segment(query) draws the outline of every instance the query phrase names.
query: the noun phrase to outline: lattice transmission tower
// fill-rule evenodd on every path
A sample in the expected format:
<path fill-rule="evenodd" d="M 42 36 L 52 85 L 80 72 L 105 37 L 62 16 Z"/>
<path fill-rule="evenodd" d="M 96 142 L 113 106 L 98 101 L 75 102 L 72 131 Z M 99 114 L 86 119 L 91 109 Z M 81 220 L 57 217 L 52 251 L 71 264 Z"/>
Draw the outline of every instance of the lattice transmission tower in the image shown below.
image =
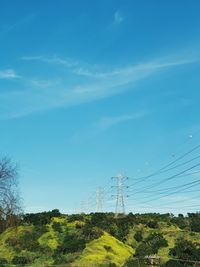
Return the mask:
<path fill-rule="evenodd" d="M 125 185 L 125 181 L 129 178 L 127 176 L 123 176 L 122 174 L 117 175 L 119 176 L 113 177 L 112 178 L 112 179 L 116 179 L 116 184 L 117 185 L 111 186 L 116 188 L 116 195 L 113 195 L 116 199 L 115 217 L 118 217 L 120 215 L 124 215 L 125 213 L 125 204 L 124 200 L 127 196 L 128 197 L 125 193 L 125 189 L 129 187 Z"/>

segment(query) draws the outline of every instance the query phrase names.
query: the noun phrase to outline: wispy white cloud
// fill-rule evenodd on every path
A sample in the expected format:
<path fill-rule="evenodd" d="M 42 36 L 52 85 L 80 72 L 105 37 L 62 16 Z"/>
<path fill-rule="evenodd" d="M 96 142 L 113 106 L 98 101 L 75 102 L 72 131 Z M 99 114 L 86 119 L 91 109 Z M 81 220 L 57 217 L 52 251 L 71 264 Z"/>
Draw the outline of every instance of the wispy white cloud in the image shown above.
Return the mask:
<path fill-rule="evenodd" d="M 117 24 L 121 24 L 123 22 L 124 18 L 119 11 L 116 11 L 114 14 L 114 23 Z"/>
<path fill-rule="evenodd" d="M 122 115 L 110 117 L 104 117 L 99 120 L 96 124 L 96 127 L 100 130 L 105 130 L 115 125 L 125 122 L 142 118 L 150 112 L 135 112 L 137 113 Z"/>
<path fill-rule="evenodd" d="M 37 87 L 40 88 L 49 88 L 53 86 L 58 86 L 59 84 L 59 82 L 57 81 L 52 80 L 48 79 L 49 80 L 32 79 L 33 80 L 28 80 L 28 83 L 37 88 Z"/>
<path fill-rule="evenodd" d="M 0 70 L 0 79 L 11 79 L 20 78 L 20 76 L 12 69 L 7 69 L 5 70 Z"/>
<path fill-rule="evenodd" d="M 54 64 L 59 65 L 61 65 L 65 67 L 70 68 L 74 67 L 79 66 L 79 62 L 75 60 L 68 58 L 62 59 L 59 57 L 55 55 L 51 57 L 45 56 L 41 55 L 43 56 L 24 56 L 20 59 L 27 61 L 38 61 L 46 63 Z"/>
<path fill-rule="evenodd" d="M 4 24 L 2 27 L 3 34 L 4 33 L 8 33 L 18 28 L 19 27 L 20 27 L 29 23 L 36 17 L 36 14 L 29 14 L 19 19 L 11 24 Z"/>
<path fill-rule="evenodd" d="M 73 74 L 90 78 L 104 79 L 124 75 L 130 75 L 137 71 L 139 73 L 147 71 L 153 71 L 169 67 L 188 64 L 200 61 L 200 57 L 193 57 L 185 58 L 179 57 L 165 58 L 165 57 L 154 60 L 148 62 L 140 63 L 134 65 L 130 65 L 122 68 L 115 68 L 111 70 L 103 71 L 101 70 L 100 66 L 96 65 L 91 65 L 69 58 L 65 58 L 63 59 L 55 55 L 56 56 L 49 57 L 41 55 L 42 56 L 24 56 L 20 59 L 27 61 L 37 61 L 49 64 L 55 65 L 59 65 L 67 69 L 70 69 Z"/>
<path fill-rule="evenodd" d="M 5 92 L 0 94 L 0 102 L 3 103 L 0 107 L 0 118 L 9 118 L 23 116 L 36 112 L 43 111 L 54 108 L 75 105 L 88 102 L 121 93 L 127 90 L 133 90 L 137 82 L 141 81 L 150 76 L 158 74 L 161 71 L 166 71 L 171 68 L 189 64 L 199 61 L 199 58 L 193 58 L 179 57 L 179 59 L 175 58 L 164 58 L 127 66 L 122 68 L 117 68 L 107 71 L 103 70 L 93 71 L 92 67 L 83 66 L 81 71 L 78 61 L 68 60 L 57 57 L 47 57 L 38 56 L 34 57 L 24 57 L 23 60 L 32 60 L 39 61 L 39 67 L 42 60 L 46 64 L 52 64 L 56 69 L 59 82 L 58 84 L 54 84 L 50 74 L 48 79 L 46 79 L 46 74 L 44 79 L 30 79 L 29 83 L 22 78 L 20 82 L 24 82 L 23 87 L 27 86 L 26 90 L 13 91 Z M 59 73 L 56 67 L 59 64 L 64 70 L 69 68 L 76 77 L 75 78 L 76 83 L 70 83 L 68 78 L 64 72 Z M 5 78 L 16 78 L 19 76 L 12 70 L 0 72 L 0 77 Z M 128 117 L 121 117 L 112 121 L 103 122 L 109 124 L 116 123 L 121 120 L 121 121 L 131 119 Z M 44 88 L 48 88 L 48 90 L 41 90 L 42 86 Z M 80 78 L 84 75 L 84 81 Z M 43 75 L 40 72 L 40 77 Z"/>
<path fill-rule="evenodd" d="M 144 111 L 139 111 L 141 112 L 137 112 L 129 114 L 125 114 L 114 116 L 109 116 L 103 117 L 97 120 L 97 121 L 85 126 L 84 128 L 79 131 L 78 131 L 73 135 L 72 140 L 76 142 L 79 142 L 83 140 L 85 141 L 85 140 L 93 138 L 104 132 L 108 130 L 112 127 L 114 127 L 118 125 L 127 123 L 128 122 L 142 119 L 148 115 L 150 114 L 150 112 Z"/>

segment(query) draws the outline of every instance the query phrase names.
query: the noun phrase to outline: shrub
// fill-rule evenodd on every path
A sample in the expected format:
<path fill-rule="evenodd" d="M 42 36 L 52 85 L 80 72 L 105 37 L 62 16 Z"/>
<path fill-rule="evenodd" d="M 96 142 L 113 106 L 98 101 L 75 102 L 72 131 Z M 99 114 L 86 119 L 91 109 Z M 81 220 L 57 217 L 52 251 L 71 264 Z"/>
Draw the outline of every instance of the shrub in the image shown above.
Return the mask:
<path fill-rule="evenodd" d="M 171 255 L 179 259 L 189 260 L 200 261 L 200 248 L 197 247 L 197 245 L 188 240 L 180 239 L 175 243 L 174 249 L 173 247 L 170 251 L 170 255 Z"/>
<path fill-rule="evenodd" d="M 62 227 L 60 223 L 58 222 L 53 222 L 52 226 L 53 230 L 57 232 L 62 233 Z"/>
<path fill-rule="evenodd" d="M 112 252 L 113 250 L 111 246 L 104 245 L 104 249 L 108 252 Z"/>
<path fill-rule="evenodd" d="M 38 242 L 38 239 L 41 233 L 39 232 L 41 231 L 37 231 L 37 228 L 32 231 L 24 231 L 22 235 L 18 237 L 11 237 L 6 240 L 6 243 L 11 247 L 17 252 L 20 252 L 21 250 L 36 251 L 40 250 L 40 246 Z"/>
<path fill-rule="evenodd" d="M 80 257 L 80 253 L 79 252 L 77 253 L 69 253 L 64 255 L 60 254 L 54 254 L 53 259 L 54 257 L 54 264 L 57 265 L 65 264 L 69 264 L 75 261 L 75 260 L 79 255 Z"/>
<path fill-rule="evenodd" d="M 150 235 L 137 247 L 136 251 L 136 255 L 139 256 L 145 256 L 154 254 L 158 252 L 159 248 L 163 247 L 167 247 L 168 246 L 168 242 L 166 240 L 162 235 L 163 234 L 158 233 L 154 233 Z"/>
<path fill-rule="evenodd" d="M 154 221 L 152 220 L 148 222 L 147 221 L 146 225 L 151 228 L 155 229 L 159 226 L 158 225 L 157 221 Z"/>
<path fill-rule="evenodd" d="M 81 232 L 85 240 L 88 242 L 98 238 L 101 236 L 102 236 L 103 232 L 102 230 L 97 227 L 93 227 L 90 223 L 85 224 L 82 228 L 81 231 Z"/>
<path fill-rule="evenodd" d="M 29 259 L 23 256 L 15 256 L 14 258 L 13 256 L 12 263 L 15 265 L 25 265 L 29 263 L 30 263 Z"/>
<path fill-rule="evenodd" d="M 0 267 L 5 267 L 6 264 L 8 264 L 8 261 L 4 258 L 0 258 Z"/>
<path fill-rule="evenodd" d="M 141 231 L 137 231 L 134 236 L 134 238 L 137 242 L 141 242 L 143 238 L 142 236 L 142 232 Z"/>
<path fill-rule="evenodd" d="M 149 255 L 155 254 L 156 252 L 150 245 L 145 243 L 141 243 L 137 248 L 135 254 L 136 256 L 140 256 L 143 257 Z"/>
<path fill-rule="evenodd" d="M 185 266 L 184 263 L 178 261 L 171 260 L 167 261 L 167 263 L 165 265 L 165 267 L 184 267 Z"/>
<path fill-rule="evenodd" d="M 74 234 L 67 234 L 64 238 L 63 242 L 58 247 L 55 252 L 55 255 L 60 255 L 60 253 L 63 254 L 72 253 L 80 251 L 84 249 L 86 245 L 86 241 L 83 239 L 79 237 Z"/>

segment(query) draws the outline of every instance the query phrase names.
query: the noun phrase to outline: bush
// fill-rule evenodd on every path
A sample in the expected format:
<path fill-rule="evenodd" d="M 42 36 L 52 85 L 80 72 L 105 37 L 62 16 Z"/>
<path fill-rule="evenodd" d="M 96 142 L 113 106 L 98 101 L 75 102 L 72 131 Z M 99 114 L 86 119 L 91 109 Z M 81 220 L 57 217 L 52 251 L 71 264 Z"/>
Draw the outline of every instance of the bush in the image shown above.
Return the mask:
<path fill-rule="evenodd" d="M 180 214 L 179 215 L 178 217 L 175 217 L 170 220 L 171 222 L 172 223 L 176 225 L 181 229 L 186 229 L 188 227 L 188 223 L 186 218 Z"/>
<path fill-rule="evenodd" d="M 61 254 L 65 254 L 72 253 L 80 251 L 84 249 L 86 245 L 86 241 L 83 239 L 79 237 L 74 234 L 67 234 L 64 238 L 63 242 L 58 247 L 55 252 L 55 256 L 57 256 Z"/>
<path fill-rule="evenodd" d="M 151 228 L 155 229 L 158 228 L 158 222 L 156 221 L 152 221 L 154 220 L 147 222 L 146 225 Z"/>
<path fill-rule="evenodd" d="M 21 236 L 17 237 L 11 237 L 6 240 L 6 243 L 11 247 L 17 252 L 20 252 L 21 250 L 36 251 L 40 250 L 40 246 L 38 242 L 38 238 L 39 238 L 41 234 L 41 231 L 40 226 L 38 231 L 38 227 L 32 231 L 24 231 Z"/>
<path fill-rule="evenodd" d="M 80 255 L 79 251 L 78 253 L 69 253 L 64 255 L 58 254 L 54 254 L 53 258 L 54 260 L 54 264 L 56 265 L 69 264 L 75 261 L 76 258 L 80 256 Z"/>
<path fill-rule="evenodd" d="M 5 243 L 9 245 L 9 246 L 14 248 L 20 244 L 20 242 L 19 238 L 13 237 L 8 237 L 10 238 L 6 239 Z"/>
<path fill-rule="evenodd" d="M 84 238 L 87 242 L 91 241 L 95 239 L 98 239 L 101 235 L 102 237 L 103 231 L 97 227 L 92 226 L 90 223 L 87 223 L 82 227 L 81 232 L 81 233 Z"/>
<path fill-rule="evenodd" d="M 111 246 L 105 245 L 104 244 L 104 249 L 108 252 L 112 252 L 113 250 Z"/>
<path fill-rule="evenodd" d="M 137 231 L 134 236 L 134 238 L 137 242 L 141 242 L 143 238 L 142 236 L 142 232 L 141 231 Z"/>
<path fill-rule="evenodd" d="M 168 242 L 167 241 L 163 236 L 162 234 L 158 233 L 154 233 L 150 235 L 144 240 L 149 243 L 150 243 L 150 244 L 154 249 L 156 252 L 157 254 L 158 249 L 162 247 L 166 247 L 168 246 Z"/>
<path fill-rule="evenodd" d="M 8 261 L 4 258 L 0 258 L 0 267 L 5 267 L 6 265 L 7 263 L 8 265 Z"/>
<path fill-rule="evenodd" d="M 57 232 L 62 233 L 62 227 L 60 223 L 58 222 L 53 222 L 52 226 L 53 230 Z"/>
<path fill-rule="evenodd" d="M 54 209 L 54 210 L 46 212 L 34 213 L 26 214 L 23 216 L 23 220 L 26 224 L 27 223 L 35 225 L 45 225 L 51 222 L 51 218 L 56 217 L 61 217 L 61 214 L 58 209 Z"/>
<path fill-rule="evenodd" d="M 184 267 L 185 266 L 184 263 L 177 261 L 173 260 L 169 260 L 165 265 L 165 267 Z"/>
<path fill-rule="evenodd" d="M 182 239 L 179 239 L 175 244 L 174 249 L 173 247 L 170 251 L 170 254 L 178 259 L 189 260 L 200 261 L 200 248 L 197 247 L 197 245 L 190 241 Z"/>
<path fill-rule="evenodd" d="M 188 213 L 189 218 L 190 222 L 190 225 L 191 231 L 198 232 L 200 232 L 200 213 Z"/>
<path fill-rule="evenodd" d="M 29 259 L 23 256 L 15 256 L 14 258 L 13 256 L 12 263 L 15 265 L 25 265 L 29 263 L 30 263 Z"/>
<path fill-rule="evenodd" d="M 159 248 L 163 247 L 167 247 L 168 246 L 168 242 L 166 240 L 162 235 L 163 234 L 158 233 L 154 233 L 150 235 L 137 247 L 136 251 L 136 255 L 139 256 L 145 256 L 155 254 L 158 252 Z"/>
<path fill-rule="evenodd" d="M 154 254 L 158 251 L 156 251 L 150 246 L 151 245 L 145 243 L 141 243 L 136 249 L 135 255 L 138 256 L 142 257 Z"/>

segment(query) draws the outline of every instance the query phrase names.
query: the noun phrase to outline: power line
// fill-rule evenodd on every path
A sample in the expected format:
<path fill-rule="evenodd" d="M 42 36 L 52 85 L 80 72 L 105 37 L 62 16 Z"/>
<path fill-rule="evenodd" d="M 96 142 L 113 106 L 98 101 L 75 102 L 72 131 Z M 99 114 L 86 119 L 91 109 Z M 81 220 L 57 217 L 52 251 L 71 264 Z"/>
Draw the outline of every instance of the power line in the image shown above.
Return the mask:
<path fill-rule="evenodd" d="M 181 166 L 180 165 L 180 164 L 175 166 L 171 168 L 167 168 L 173 165 L 175 163 L 184 158 L 199 148 L 200 148 L 200 145 L 198 145 L 188 151 L 171 162 L 165 165 L 161 168 L 154 172 L 148 175 L 137 178 L 133 178 L 136 180 L 137 180 L 137 181 L 129 186 L 130 187 L 134 186 L 139 183 L 143 182 L 150 178 L 160 174 L 160 173 L 164 173 L 170 170 L 174 169 Z M 193 160 L 197 158 L 197 157 L 193 159 L 188 162 L 189 161 L 182 163 L 183 165 L 188 163 Z M 198 157 L 200 157 L 199 155 Z"/>
<path fill-rule="evenodd" d="M 165 197 L 178 193 L 182 191 L 182 189 L 176 191 L 160 196 L 161 197 L 151 199 L 145 202 L 140 203 L 142 204 L 156 200 L 160 199 L 164 197 Z M 195 185 L 196 187 L 196 184 L 192 184 L 194 185 L 191 185 L 184 189 L 184 190 L 190 188 L 194 187 Z"/>
<path fill-rule="evenodd" d="M 185 186 L 189 186 L 192 185 L 196 186 L 200 184 L 200 179 L 197 180 L 193 181 L 194 182 L 186 183 L 184 184 L 171 187 L 169 187 L 165 189 L 155 191 L 145 192 L 140 192 L 143 193 L 147 193 L 159 195 L 165 194 L 169 191 L 173 190 L 173 189 L 175 190 L 179 188 L 179 189 L 182 188 L 184 189 L 182 190 L 185 190 L 189 188 Z M 144 197 L 142 198 L 145 198 L 150 197 L 148 196 Z M 131 195 L 132 194 L 128 195 L 131 196 Z M 134 195 L 133 193 L 132 195 Z M 184 188 L 185 187 L 187 188 Z"/>
<path fill-rule="evenodd" d="M 198 163 L 188 168 L 183 170 L 180 172 L 166 178 L 161 180 L 161 181 L 155 183 L 149 186 L 145 187 L 140 190 L 135 192 L 136 193 L 131 194 L 133 195 L 137 194 L 141 192 L 144 192 L 144 190 L 153 188 L 164 183 L 168 181 L 170 181 L 177 177 L 181 177 L 182 174 L 186 173 L 186 172 L 191 170 L 199 166 L 200 166 L 200 163 Z"/>

